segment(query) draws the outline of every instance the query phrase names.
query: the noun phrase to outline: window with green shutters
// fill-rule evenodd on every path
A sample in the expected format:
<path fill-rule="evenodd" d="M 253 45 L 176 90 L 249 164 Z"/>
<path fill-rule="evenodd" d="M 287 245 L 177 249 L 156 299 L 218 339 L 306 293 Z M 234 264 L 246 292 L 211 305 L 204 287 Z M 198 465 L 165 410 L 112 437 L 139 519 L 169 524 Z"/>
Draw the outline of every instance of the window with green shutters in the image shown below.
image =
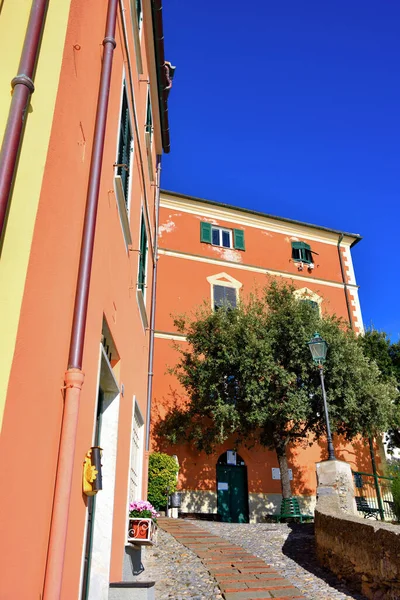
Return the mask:
<path fill-rule="evenodd" d="M 117 174 L 121 177 L 122 185 L 124 191 L 126 207 L 128 205 L 128 199 L 130 179 L 130 167 L 133 139 L 131 129 L 128 101 L 125 82 L 123 88 L 120 124 L 119 139 L 117 163 Z"/>
<path fill-rule="evenodd" d="M 135 0 L 136 4 L 136 9 L 137 21 L 139 30 L 140 30 L 142 21 L 142 4 L 141 0 Z"/>
<path fill-rule="evenodd" d="M 206 222 L 200 222 L 200 240 L 202 243 L 206 243 L 227 248 L 233 248 L 245 251 L 244 231 L 237 229 L 227 229 L 222 227 L 218 227 Z"/>
<path fill-rule="evenodd" d="M 138 288 L 144 293 L 146 282 L 147 260 L 148 245 L 147 240 L 147 234 L 144 216 L 142 212 L 141 220 L 140 239 L 140 246 L 139 250 L 140 252 L 139 257 L 138 280 Z"/>
<path fill-rule="evenodd" d="M 236 308 L 237 304 L 237 292 L 236 288 L 229 287 L 220 285 L 213 285 L 213 305 L 214 310 L 218 310 L 220 308 L 224 306 L 231 309 Z"/>
<path fill-rule="evenodd" d="M 147 101 L 146 120 L 146 126 L 145 128 L 147 133 L 149 133 L 150 137 L 150 141 L 152 141 L 153 132 L 153 128 L 152 111 L 150 93 L 150 88 L 148 91 Z"/>
<path fill-rule="evenodd" d="M 304 242 L 292 242 L 292 259 L 295 261 L 303 262 L 308 264 L 313 263 L 312 252 L 310 246 Z"/>

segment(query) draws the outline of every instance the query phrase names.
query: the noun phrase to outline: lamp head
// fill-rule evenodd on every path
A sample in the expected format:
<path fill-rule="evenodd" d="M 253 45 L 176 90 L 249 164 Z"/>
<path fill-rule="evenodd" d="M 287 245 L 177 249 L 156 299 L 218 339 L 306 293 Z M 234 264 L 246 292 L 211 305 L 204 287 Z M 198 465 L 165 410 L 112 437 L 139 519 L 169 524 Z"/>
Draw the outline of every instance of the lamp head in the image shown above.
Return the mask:
<path fill-rule="evenodd" d="M 326 357 L 328 346 L 327 342 L 316 332 L 313 337 L 308 343 L 313 360 L 316 364 L 320 365 L 324 363 Z"/>

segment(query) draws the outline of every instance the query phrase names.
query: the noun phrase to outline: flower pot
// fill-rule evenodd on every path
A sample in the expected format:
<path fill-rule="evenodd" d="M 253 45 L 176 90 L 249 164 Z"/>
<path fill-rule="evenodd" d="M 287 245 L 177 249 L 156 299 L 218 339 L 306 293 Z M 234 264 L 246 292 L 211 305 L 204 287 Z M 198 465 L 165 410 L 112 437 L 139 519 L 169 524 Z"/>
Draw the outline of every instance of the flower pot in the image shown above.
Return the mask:
<path fill-rule="evenodd" d="M 157 527 L 155 522 L 150 518 L 140 518 L 137 517 L 133 518 L 129 518 L 128 537 L 128 542 L 136 544 L 151 545 L 155 543 L 156 533 Z"/>

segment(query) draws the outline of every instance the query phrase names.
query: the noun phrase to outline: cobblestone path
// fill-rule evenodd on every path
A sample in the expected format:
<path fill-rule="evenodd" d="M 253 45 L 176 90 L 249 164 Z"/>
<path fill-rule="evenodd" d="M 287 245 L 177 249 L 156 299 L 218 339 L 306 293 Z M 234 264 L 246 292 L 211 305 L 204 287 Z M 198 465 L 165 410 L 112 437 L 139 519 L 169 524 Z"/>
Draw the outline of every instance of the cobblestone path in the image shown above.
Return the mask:
<path fill-rule="evenodd" d="M 264 598 L 323 600 L 364 600 L 363 596 L 349 592 L 344 584 L 317 564 L 314 549 L 312 524 L 302 525 L 270 524 L 232 524 L 203 521 L 160 519 L 159 541 L 156 547 L 146 549 L 145 570 L 141 577 L 156 580 L 156 600 L 246 600 Z"/>

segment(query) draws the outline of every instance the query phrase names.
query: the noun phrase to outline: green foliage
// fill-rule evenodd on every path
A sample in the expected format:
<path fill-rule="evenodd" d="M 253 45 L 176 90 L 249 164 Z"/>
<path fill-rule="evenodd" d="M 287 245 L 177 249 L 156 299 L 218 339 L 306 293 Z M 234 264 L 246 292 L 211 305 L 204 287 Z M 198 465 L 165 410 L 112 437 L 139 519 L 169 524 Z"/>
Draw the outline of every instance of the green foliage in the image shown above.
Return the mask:
<path fill-rule="evenodd" d="M 395 514 L 398 521 L 400 521 L 400 476 L 398 476 L 393 480 L 392 485 L 393 504 L 393 511 Z"/>
<path fill-rule="evenodd" d="M 155 452 L 149 455 L 148 488 L 148 501 L 158 510 L 163 510 L 166 506 L 167 488 L 170 494 L 176 490 L 177 478 L 179 467 L 175 459 L 167 454 Z"/>
<path fill-rule="evenodd" d="M 392 458 L 388 460 L 387 461 L 385 472 L 386 476 L 391 477 L 396 477 L 400 478 L 400 459 Z"/>
<path fill-rule="evenodd" d="M 237 444 L 251 445 L 257 442 L 276 451 L 282 471 L 287 444 L 302 441 L 312 431 L 317 438 L 325 433 L 325 422 L 323 416 L 323 403 L 318 370 L 312 361 L 307 343 L 317 330 L 330 345 L 324 369 L 332 429 L 351 439 L 357 434 L 370 435 L 386 430 L 393 419 L 393 399 L 398 394 L 391 378 L 383 383 L 377 365 L 365 357 L 355 335 L 344 322 L 334 316 L 321 318 L 313 306 L 296 298 L 294 286 L 271 280 L 268 286 L 235 309 L 222 308 L 214 312 L 203 306 L 192 319 L 185 315 L 175 318 L 175 327 L 186 336 L 190 348 L 176 346 L 181 355 L 178 364 L 171 370 L 185 389 L 188 399 L 187 404 L 174 406 L 158 428 L 158 433 L 172 443 L 186 440 L 199 450 L 210 452 L 234 433 Z"/>
<path fill-rule="evenodd" d="M 383 381 L 395 381 L 398 389 L 400 389 L 400 343 L 392 344 L 387 334 L 373 329 L 370 329 L 366 331 L 364 336 L 360 336 L 358 340 L 363 350 L 364 354 L 376 363 L 382 375 Z M 399 396 L 393 398 L 394 406 L 394 417 L 393 428 L 387 432 L 386 437 L 389 452 L 393 452 L 394 448 L 400 447 L 400 407 Z"/>

